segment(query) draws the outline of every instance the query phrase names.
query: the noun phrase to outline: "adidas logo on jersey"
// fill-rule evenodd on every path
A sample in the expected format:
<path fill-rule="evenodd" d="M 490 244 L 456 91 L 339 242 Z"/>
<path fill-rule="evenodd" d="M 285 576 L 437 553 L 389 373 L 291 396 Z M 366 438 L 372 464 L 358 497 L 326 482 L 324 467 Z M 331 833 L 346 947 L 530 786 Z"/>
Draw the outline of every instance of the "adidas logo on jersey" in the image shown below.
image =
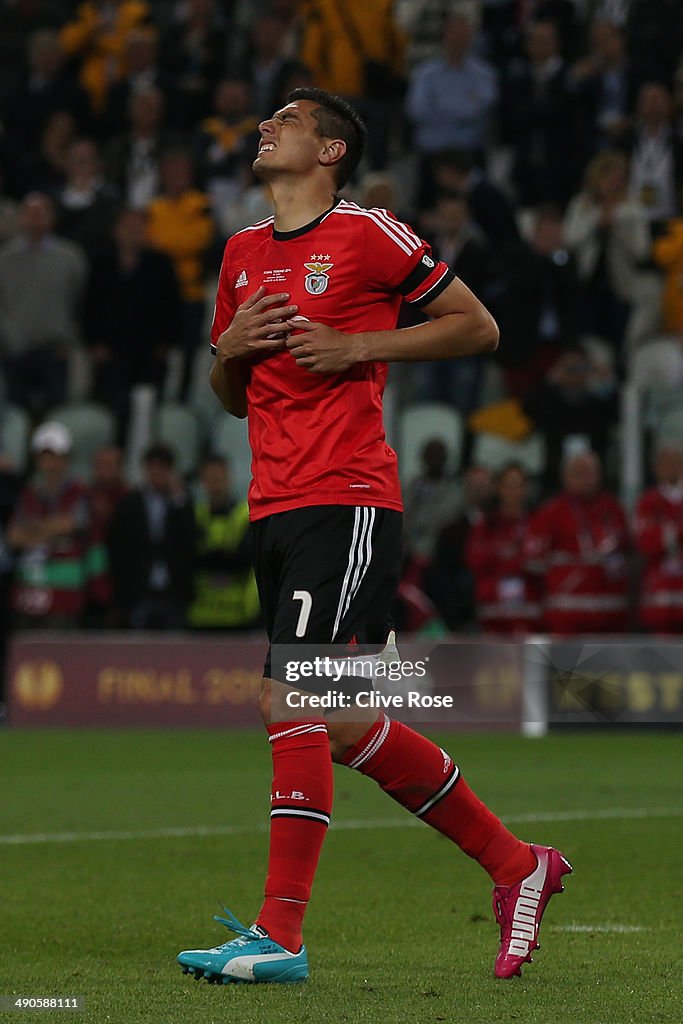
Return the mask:
<path fill-rule="evenodd" d="M 239 288 L 248 286 L 248 279 L 246 271 L 242 270 L 239 275 L 235 284 L 235 288 Z"/>

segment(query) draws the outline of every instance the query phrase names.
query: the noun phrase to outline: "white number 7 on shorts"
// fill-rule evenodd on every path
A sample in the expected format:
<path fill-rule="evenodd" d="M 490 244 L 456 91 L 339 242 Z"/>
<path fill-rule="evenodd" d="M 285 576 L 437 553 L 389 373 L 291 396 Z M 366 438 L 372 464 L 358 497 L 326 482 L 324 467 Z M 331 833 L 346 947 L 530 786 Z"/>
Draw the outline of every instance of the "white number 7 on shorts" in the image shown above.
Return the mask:
<path fill-rule="evenodd" d="M 301 607 L 296 627 L 295 633 L 296 637 L 300 638 L 305 636 L 307 626 L 312 606 L 312 597 L 309 591 L 303 590 L 293 591 L 292 600 L 301 602 Z"/>

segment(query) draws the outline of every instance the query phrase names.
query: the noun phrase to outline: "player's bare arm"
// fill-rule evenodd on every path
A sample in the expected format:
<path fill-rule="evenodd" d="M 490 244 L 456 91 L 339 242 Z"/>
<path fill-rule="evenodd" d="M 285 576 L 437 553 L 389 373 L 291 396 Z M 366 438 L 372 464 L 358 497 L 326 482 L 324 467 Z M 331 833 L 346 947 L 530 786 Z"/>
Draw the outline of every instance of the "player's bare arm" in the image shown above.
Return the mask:
<path fill-rule="evenodd" d="M 432 319 L 426 323 L 415 327 L 355 334 L 345 334 L 321 324 L 303 320 L 287 321 L 287 327 L 296 333 L 287 338 L 286 345 L 299 365 L 313 372 L 322 373 L 342 372 L 358 362 L 375 361 L 429 361 L 490 352 L 497 348 L 499 333 L 494 319 L 485 307 L 462 281 L 455 279 L 434 301 L 422 308 Z"/>
<path fill-rule="evenodd" d="M 296 305 L 282 305 L 289 297 L 287 293 L 268 294 L 262 285 L 255 293 L 239 306 L 229 327 L 220 335 L 216 347 L 216 360 L 211 370 L 210 379 L 212 388 L 226 410 L 239 419 L 247 416 L 245 360 L 257 354 L 279 351 L 284 347 L 283 337 L 271 337 L 287 317 L 296 314 Z"/>

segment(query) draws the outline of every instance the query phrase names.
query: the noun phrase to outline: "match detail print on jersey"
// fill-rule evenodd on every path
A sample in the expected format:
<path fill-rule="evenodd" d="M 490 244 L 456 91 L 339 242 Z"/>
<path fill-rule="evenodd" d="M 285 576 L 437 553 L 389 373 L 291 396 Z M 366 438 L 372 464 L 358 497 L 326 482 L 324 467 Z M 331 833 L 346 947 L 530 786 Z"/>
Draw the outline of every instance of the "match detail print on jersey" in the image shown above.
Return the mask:
<path fill-rule="evenodd" d="M 446 264 L 433 258 L 428 243 L 386 210 L 363 208 L 341 199 L 331 209 L 306 226 L 290 232 L 275 231 L 272 217 L 236 233 L 227 243 L 220 273 L 212 333 L 212 351 L 231 322 L 237 308 L 262 285 L 271 293 L 287 292 L 289 304 L 298 305 L 298 318 L 324 324 L 347 335 L 395 329 L 402 300 L 424 306 L 435 300 L 455 277 Z M 382 418 L 382 397 L 387 375 L 387 364 L 373 361 L 355 365 L 343 374 L 316 374 L 298 366 L 289 351 L 285 349 L 249 361 L 247 373 L 247 397 L 253 480 L 248 494 L 252 520 L 294 508 L 325 504 L 360 505 L 402 510 L 396 455 L 386 442 Z"/>

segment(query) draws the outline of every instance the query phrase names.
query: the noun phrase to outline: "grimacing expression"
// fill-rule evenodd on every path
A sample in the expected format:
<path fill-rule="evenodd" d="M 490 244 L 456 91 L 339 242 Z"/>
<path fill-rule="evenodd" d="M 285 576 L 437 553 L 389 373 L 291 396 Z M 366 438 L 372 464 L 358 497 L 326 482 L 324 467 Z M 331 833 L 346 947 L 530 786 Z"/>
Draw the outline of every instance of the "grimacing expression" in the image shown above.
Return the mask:
<path fill-rule="evenodd" d="M 339 147 L 345 147 L 344 141 L 325 139 L 318 132 L 318 124 L 312 112 L 320 105 L 310 100 L 297 100 L 288 104 L 258 126 L 261 138 L 257 157 L 253 164 L 253 171 L 266 182 L 279 173 L 299 173 L 307 171 L 332 158 L 339 152 Z"/>

